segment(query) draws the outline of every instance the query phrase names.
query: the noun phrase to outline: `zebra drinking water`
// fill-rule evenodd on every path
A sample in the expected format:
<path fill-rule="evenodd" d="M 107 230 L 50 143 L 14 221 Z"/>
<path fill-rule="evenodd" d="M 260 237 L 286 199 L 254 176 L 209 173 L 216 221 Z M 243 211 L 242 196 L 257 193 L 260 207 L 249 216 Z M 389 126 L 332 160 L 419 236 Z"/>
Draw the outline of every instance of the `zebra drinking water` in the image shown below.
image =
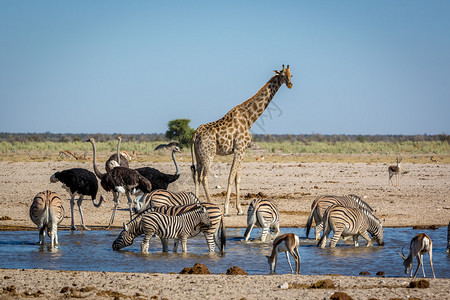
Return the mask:
<path fill-rule="evenodd" d="M 211 222 L 211 226 L 201 226 L 196 228 L 196 231 L 191 233 L 193 237 L 197 235 L 200 231 L 204 233 L 210 252 L 214 252 L 216 245 L 223 254 L 226 242 L 226 237 L 224 225 L 223 215 L 221 209 L 217 205 L 210 203 L 201 203 L 201 206 L 205 207 L 208 213 Z M 153 208 L 150 208 L 150 210 L 173 216 L 176 216 L 198 208 L 198 204 L 192 204 L 188 205 L 168 206 L 167 205 Z M 177 241 L 174 248 L 174 252 L 176 252 Z M 163 244 L 168 242 L 166 241 L 162 241 Z"/>
<path fill-rule="evenodd" d="M 337 205 L 333 205 L 326 210 L 323 219 L 324 232 L 318 244 L 319 247 L 323 248 L 325 247 L 327 238 L 332 229 L 334 233 L 330 245 L 331 249 L 335 247 L 341 236 L 353 236 L 354 247 L 358 247 L 358 237 L 361 236 L 367 241 L 367 247 L 371 246 L 373 242 L 367 232 L 369 232 L 375 240 L 379 246 L 384 245 L 383 238 L 383 232 L 382 223 L 370 212 L 362 208 L 353 208 Z"/>
<path fill-rule="evenodd" d="M 178 216 L 171 216 L 152 211 L 147 211 L 144 213 L 136 215 L 128 224 L 124 224 L 124 228 L 112 245 L 113 250 L 119 250 L 132 244 L 135 238 L 141 235 L 145 235 L 141 245 L 141 252 L 148 253 L 149 243 L 154 233 L 162 239 L 181 239 L 183 252 L 187 252 L 187 239 L 191 237 L 192 233 L 196 231 L 198 226 L 210 226 L 211 222 L 207 211 L 205 207 L 198 205 L 197 209 L 185 213 Z M 168 252 L 167 244 L 163 244 L 163 252 Z"/>
<path fill-rule="evenodd" d="M 348 207 L 357 208 L 361 207 L 369 211 L 369 212 L 373 212 L 373 209 L 364 201 L 360 197 L 356 195 L 350 194 L 351 195 L 339 196 L 333 196 L 329 195 L 321 196 L 317 197 L 313 202 L 311 206 L 311 212 L 308 218 L 306 226 L 306 237 L 308 238 L 312 223 L 313 217 L 316 225 L 315 230 L 315 238 L 317 241 L 320 237 L 320 232 L 323 228 L 322 224 L 323 218 L 324 213 L 327 208 L 333 205 L 339 205 Z"/>
<path fill-rule="evenodd" d="M 255 225 L 262 227 L 262 234 L 260 238 L 261 241 L 266 241 L 269 231 L 269 229 L 273 229 L 275 232 L 275 237 L 280 233 L 279 224 L 279 212 L 277 206 L 273 202 L 269 200 L 259 199 L 254 199 L 249 206 L 248 210 L 247 223 L 247 227 L 244 236 L 245 241 L 248 241 L 252 230 Z"/>

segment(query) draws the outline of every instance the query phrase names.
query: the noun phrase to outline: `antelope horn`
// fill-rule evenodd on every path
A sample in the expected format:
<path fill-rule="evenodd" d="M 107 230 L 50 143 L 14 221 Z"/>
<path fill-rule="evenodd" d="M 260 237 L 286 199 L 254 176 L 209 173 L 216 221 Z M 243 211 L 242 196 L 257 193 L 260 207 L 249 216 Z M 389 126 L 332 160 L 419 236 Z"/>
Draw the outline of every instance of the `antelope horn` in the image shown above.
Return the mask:
<path fill-rule="evenodd" d="M 404 247 L 402 247 L 401 252 L 398 252 L 401 257 L 405 260 L 406 260 L 406 258 L 403 252 Z"/>

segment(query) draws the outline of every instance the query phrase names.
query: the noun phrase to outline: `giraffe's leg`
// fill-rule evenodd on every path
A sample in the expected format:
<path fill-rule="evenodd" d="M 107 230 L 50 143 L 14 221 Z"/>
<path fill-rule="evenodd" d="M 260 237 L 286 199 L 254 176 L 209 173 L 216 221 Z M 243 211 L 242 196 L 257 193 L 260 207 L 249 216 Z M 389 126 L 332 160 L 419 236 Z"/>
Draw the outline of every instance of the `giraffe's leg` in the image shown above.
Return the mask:
<path fill-rule="evenodd" d="M 237 180 L 236 179 L 236 176 L 237 170 L 241 161 L 242 161 L 243 155 L 236 149 L 235 149 L 233 161 L 230 172 L 228 180 L 227 190 L 226 197 L 224 205 L 224 214 L 225 216 L 229 216 L 229 206 L 231 191 L 233 181 Z M 238 214 L 240 213 L 239 208 L 237 206 Z M 239 203 L 236 203 L 236 207 L 238 204 Z"/>
<path fill-rule="evenodd" d="M 207 201 L 207 202 L 211 202 L 211 198 L 209 192 L 209 185 L 208 180 L 209 172 L 212 160 L 204 160 L 199 171 L 199 179 L 204 189 Z"/>
<path fill-rule="evenodd" d="M 76 228 L 74 222 L 74 212 L 75 198 L 75 194 L 71 194 L 70 204 L 71 208 L 71 230 L 76 230 Z"/>
<path fill-rule="evenodd" d="M 85 224 L 84 219 L 83 212 L 82 214 L 82 209 L 81 207 L 84 196 L 82 195 L 81 194 L 77 202 L 77 205 L 79 209 L 81 221 L 81 224 L 84 230 L 90 230 Z"/>
<path fill-rule="evenodd" d="M 242 165 L 242 161 L 241 159 L 238 163 L 235 180 L 236 196 L 236 207 L 238 211 L 237 215 L 243 215 L 244 213 L 241 206 L 240 201 L 240 187 L 241 173 Z"/>

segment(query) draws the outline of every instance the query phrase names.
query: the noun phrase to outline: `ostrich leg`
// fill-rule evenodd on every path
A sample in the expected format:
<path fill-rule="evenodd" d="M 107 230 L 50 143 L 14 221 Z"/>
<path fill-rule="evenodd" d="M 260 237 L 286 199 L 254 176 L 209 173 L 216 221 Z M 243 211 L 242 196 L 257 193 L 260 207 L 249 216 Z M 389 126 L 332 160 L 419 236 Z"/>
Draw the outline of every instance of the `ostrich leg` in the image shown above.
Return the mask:
<path fill-rule="evenodd" d="M 84 196 L 85 195 L 80 195 L 80 196 L 77 202 L 77 205 L 79 209 L 81 221 L 82 226 L 84 230 L 90 230 L 86 225 L 85 226 L 83 214 L 81 206 Z"/>
<path fill-rule="evenodd" d="M 114 206 L 112 214 L 110 220 L 109 224 L 106 228 L 106 229 L 110 229 L 110 228 L 113 223 L 115 215 L 118 205 L 118 198 L 119 194 L 117 192 L 113 192 L 114 198 L 113 197 Z"/>
<path fill-rule="evenodd" d="M 132 200 L 129 192 L 126 192 L 126 194 L 128 201 L 130 216 L 130 220 L 132 219 L 133 213 L 133 200 Z"/>
<path fill-rule="evenodd" d="M 75 199 L 75 194 L 71 194 L 70 204 L 71 208 L 71 230 L 76 230 L 76 228 L 74 222 L 74 209 L 75 201 L 74 197 Z"/>

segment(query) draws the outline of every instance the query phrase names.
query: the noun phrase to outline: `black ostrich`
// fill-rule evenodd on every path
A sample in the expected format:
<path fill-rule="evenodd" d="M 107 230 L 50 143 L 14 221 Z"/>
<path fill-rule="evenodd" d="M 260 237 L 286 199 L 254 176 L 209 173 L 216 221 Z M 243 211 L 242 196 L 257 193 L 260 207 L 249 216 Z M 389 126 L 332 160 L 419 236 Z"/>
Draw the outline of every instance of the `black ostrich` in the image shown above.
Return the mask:
<path fill-rule="evenodd" d="M 110 221 L 106 229 L 109 229 L 113 222 L 118 205 L 119 192 L 127 195 L 130 214 L 130 220 L 132 217 L 132 200 L 130 194 L 134 194 L 138 191 L 145 193 L 149 193 L 152 188 L 150 181 L 149 181 L 135 170 L 123 167 L 117 166 L 106 173 L 101 173 L 96 166 L 96 148 L 94 139 L 90 138 L 87 142 L 91 143 L 93 147 L 93 166 L 95 174 L 101 181 L 101 185 L 105 191 L 113 193 L 114 206 Z M 120 157 L 118 152 L 119 161 L 118 164 L 120 164 Z M 103 201 L 103 195 L 99 198 Z"/>
<path fill-rule="evenodd" d="M 136 169 L 139 173 L 150 181 L 152 185 L 152 191 L 158 189 L 162 189 L 167 190 L 169 184 L 177 180 L 180 176 L 178 165 L 175 156 L 175 152 L 181 152 L 179 148 L 175 146 L 172 151 L 172 159 L 175 165 L 176 170 L 175 174 L 166 174 L 154 168 L 150 167 L 142 167 Z"/>
<path fill-rule="evenodd" d="M 121 140 L 122 140 L 121 136 L 118 136 L 117 153 L 111 155 L 109 159 L 107 160 L 105 164 L 105 168 L 106 172 L 112 171 L 111 170 L 111 169 L 117 166 L 119 166 L 129 168 L 129 163 L 125 155 L 121 153 L 120 152 L 120 148 Z"/>
<path fill-rule="evenodd" d="M 99 202 L 95 203 L 96 196 L 98 191 L 98 182 L 96 176 L 91 171 L 81 168 L 71 168 L 73 169 L 64 170 L 60 172 L 57 172 L 50 177 L 50 182 L 54 183 L 59 181 L 63 184 L 62 187 L 68 191 L 71 197 L 70 201 L 71 209 L 71 230 L 76 230 L 74 222 L 74 213 L 75 195 L 78 194 L 79 198 L 77 201 L 77 205 L 79 209 L 81 220 L 81 224 L 84 230 L 90 230 L 85 224 L 81 206 L 84 196 L 91 196 L 93 204 L 97 208 L 101 206 L 104 201 L 101 197 Z"/>

